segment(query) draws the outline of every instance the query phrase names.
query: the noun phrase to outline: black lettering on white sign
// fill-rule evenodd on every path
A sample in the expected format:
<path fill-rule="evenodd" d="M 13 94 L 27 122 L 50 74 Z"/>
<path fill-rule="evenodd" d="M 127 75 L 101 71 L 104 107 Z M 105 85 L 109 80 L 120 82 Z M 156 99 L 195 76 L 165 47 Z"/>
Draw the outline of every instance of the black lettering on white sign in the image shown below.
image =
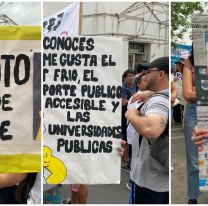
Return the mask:
<path fill-rule="evenodd" d="M 57 152 L 76 153 L 90 153 L 94 154 L 99 153 L 112 153 L 112 141 L 102 141 L 102 137 L 117 138 L 121 138 L 121 126 L 119 125 L 106 126 L 92 123 L 92 113 L 95 114 L 95 111 L 102 118 L 106 115 L 120 112 L 119 105 L 120 107 L 121 89 L 121 85 L 115 85 L 111 82 L 112 77 L 105 79 L 105 83 L 103 83 L 102 78 L 103 74 L 117 66 L 117 63 L 114 59 L 114 55 L 110 53 L 106 53 L 102 54 L 102 48 L 97 49 L 96 47 L 95 40 L 91 37 L 61 37 L 55 36 L 49 37 L 45 36 L 43 40 L 43 49 L 44 47 L 43 62 L 44 67 L 43 72 L 43 94 L 45 97 L 44 105 L 45 109 L 55 113 L 59 111 L 65 115 L 62 123 L 56 122 L 55 117 L 53 123 L 46 124 L 46 131 L 49 135 L 56 136 L 61 135 L 62 137 L 57 140 Z M 88 141 L 88 147 L 84 146 L 84 141 L 78 139 L 80 137 L 86 137 L 86 141 Z M 90 140 L 90 137 L 97 137 L 101 138 L 100 141 L 96 140 Z M 70 137 L 77 137 L 78 140 L 70 140 Z"/>

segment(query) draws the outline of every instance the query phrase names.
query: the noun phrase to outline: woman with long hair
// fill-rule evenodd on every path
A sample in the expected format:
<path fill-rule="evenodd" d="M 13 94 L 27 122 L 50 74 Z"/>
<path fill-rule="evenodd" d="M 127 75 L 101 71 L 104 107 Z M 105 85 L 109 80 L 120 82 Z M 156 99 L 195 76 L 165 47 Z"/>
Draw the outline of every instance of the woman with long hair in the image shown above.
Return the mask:
<path fill-rule="evenodd" d="M 14 174 L 0 174 L 0 203 L 3 204 L 41 204 L 41 177 L 40 173 L 16 173 Z"/>
<path fill-rule="evenodd" d="M 188 197 L 189 199 L 188 204 L 197 204 L 197 200 L 200 194 L 199 189 L 199 180 L 198 159 L 198 149 L 193 140 L 192 139 L 194 126 L 197 124 L 196 109 L 196 100 L 195 83 L 194 60 L 193 45 L 192 48 L 192 52 L 189 58 L 187 59 L 183 69 L 183 83 L 182 81 L 183 89 L 183 94 L 184 98 L 187 102 L 184 117 L 184 125 L 185 143 L 186 147 L 187 167 L 187 171 L 188 193 Z"/>

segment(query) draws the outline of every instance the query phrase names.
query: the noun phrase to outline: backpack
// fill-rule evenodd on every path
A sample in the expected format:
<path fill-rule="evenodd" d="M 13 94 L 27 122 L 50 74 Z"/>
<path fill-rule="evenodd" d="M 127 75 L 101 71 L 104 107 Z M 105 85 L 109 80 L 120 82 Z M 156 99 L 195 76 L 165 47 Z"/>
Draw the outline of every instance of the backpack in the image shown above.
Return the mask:
<path fill-rule="evenodd" d="M 161 135 L 158 137 L 154 143 L 151 143 L 149 139 L 147 138 L 149 146 L 150 152 L 150 156 L 154 159 L 163 167 L 169 171 L 169 122 L 168 120 L 165 128 Z M 150 98 L 137 108 L 137 110 L 140 110 L 147 101 L 153 97 L 157 96 L 161 96 L 167 99 L 169 99 L 169 95 L 162 93 L 157 93 L 153 95 Z M 143 137 L 142 135 L 139 135 L 139 148 L 140 148 Z"/>

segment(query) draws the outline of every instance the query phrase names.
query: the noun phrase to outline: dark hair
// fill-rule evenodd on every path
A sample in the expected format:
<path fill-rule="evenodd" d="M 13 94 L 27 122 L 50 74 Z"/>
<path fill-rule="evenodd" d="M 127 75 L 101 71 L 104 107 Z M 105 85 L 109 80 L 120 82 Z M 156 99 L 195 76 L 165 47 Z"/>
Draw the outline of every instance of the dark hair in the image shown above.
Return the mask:
<path fill-rule="evenodd" d="M 28 173 L 27 177 L 20 183 L 19 184 L 16 191 L 16 200 L 21 204 L 26 204 L 27 202 L 27 200 L 29 196 L 29 194 L 35 182 L 35 181 L 37 174 L 38 173 Z"/>
<path fill-rule="evenodd" d="M 140 75 L 136 80 L 137 85 L 145 75 L 146 74 L 144 74 Z"/>
<path fill-rule="evenodd" d="M 191 63 L 193 67 L 194 65 L 194 55 L 193 44 L 192 42 L 192 47 L 191 54 L 189 58 L 189 59 Z"/>
<path fill-rule="evenodd" d="M 147 64 L 149 62 L 145 61 L 141 61 L 143 62 L 138 63 L 135 68 L 135 73 L 140 73 L 144 70 L 147 68 L 141 64 L 143 63 Z"/>
<path fill-rule="evenodd" d="M 132 70 L 129 69 L 125 71 L 124 72 L 122 76 L 122 80 L 124 80 L 124 78 L 126 78 L 128 74 L 134 74 L 136 73 Z"/>

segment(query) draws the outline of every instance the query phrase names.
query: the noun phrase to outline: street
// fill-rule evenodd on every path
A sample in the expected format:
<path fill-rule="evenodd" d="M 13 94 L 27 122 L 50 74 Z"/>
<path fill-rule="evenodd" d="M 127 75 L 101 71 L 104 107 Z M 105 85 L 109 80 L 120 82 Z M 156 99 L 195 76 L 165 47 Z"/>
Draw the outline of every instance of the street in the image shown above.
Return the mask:
<path fill-rule="evenodd" d="M 121 173 L 121 184 L 105 185 L 90 185 L 89 188 L 88 195 L 88 199 L 87 203 L 90 204 L 128 204 L 129 196 L 129 192 L 131 192 L 127 189 L 126 185 L 129 179 L 129 175 L 127 172 L 127 170 L 122 170 Z M 62 198 L 63 200 L 69 197 L 69 186 L 67 185 L 62 185 Z"/>
<path fill-rule="evenodd" d="M 181 125 L 180 126 L 176 125 L 173 122 L 172 126 L 171 145 L 171 154 L 173 170 L 171 173 L 171 194 L 172 204 L 187 204 L 188 200 L 187 193 L 187 185 L 186 164 L 186 160 L 185 147 L 183 129 Z M 199 204 L 203 204 L 208 203 L 208 193 L 202 193 L 198 201 Z"/>

